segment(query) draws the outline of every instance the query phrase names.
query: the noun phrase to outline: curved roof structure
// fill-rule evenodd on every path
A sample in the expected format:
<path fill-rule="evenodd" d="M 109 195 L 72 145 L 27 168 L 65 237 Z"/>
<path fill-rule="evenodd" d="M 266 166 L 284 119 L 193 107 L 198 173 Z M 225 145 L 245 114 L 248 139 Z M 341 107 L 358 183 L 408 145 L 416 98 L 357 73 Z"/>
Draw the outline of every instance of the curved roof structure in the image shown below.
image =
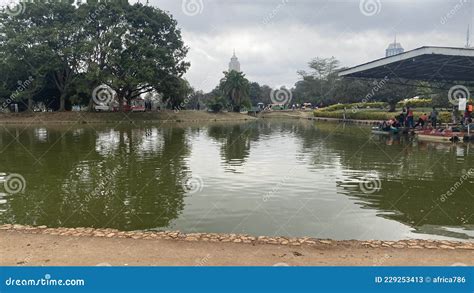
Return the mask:
<path fill-rule="evenodd" d="M 344 70 L 339 73 L 339 76 L 346 77 L 382 79 L 386 77 L 413 80 L 440 82 L 465 82 L 470 83 L 474 82 L 474 49 L 446 47 L 422 47 L 407 52 L 373 61 Z"/>

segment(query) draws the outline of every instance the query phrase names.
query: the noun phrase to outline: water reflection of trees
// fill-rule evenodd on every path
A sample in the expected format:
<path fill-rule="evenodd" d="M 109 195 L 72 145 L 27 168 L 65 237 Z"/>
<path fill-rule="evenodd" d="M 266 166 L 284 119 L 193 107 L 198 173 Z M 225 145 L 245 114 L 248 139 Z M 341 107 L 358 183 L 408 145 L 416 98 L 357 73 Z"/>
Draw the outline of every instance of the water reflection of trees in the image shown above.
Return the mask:
<path fill-rule="evenodd" d="M 299 140 L 300 151 L 313 169 L 319 169 L 337 165 L 341 173 L 335 179 L 339 192 L 353 198 L 361 207 L 377 211 L 380 216 L 406 224 L 416 229 L 441 234 L 446 233 L 433 227 L 461 227 L 471 230 L 474 198 L 473 178 L 466 182 L 446 202 L 440 202 L 440 196 L 452 187 L 465 171 L 474 168 L 473 145 L 450 145 L 430 143 L 420 143 L 406 137 L 393 137 L 371 136 L 369 129 L 364 127 L 317 123 L 310 121 L 286 121 L 264 120 L 257 122 L 234 124 L 218 124 L 187 129 L 175 127 L 122 127 L 110 128 L 85 126 L 68 129 L 8 128 L 0 131 L 0 172 L 23 174 L 28 182 L 25 194 L 8 195 L 5 203 L 0 197 L 0 221 L 13 223 L 58 226 L 118 227 L 122 229 L 137 229 L 168 226 L 182 212 L 184 192 L 181 182 L 187 172 L 184 158 L 189 156 L 188 138 L 203 131 L 219 144 L 223 163 L 227 168 L 244 164 L 250 155 L 252 144 L 279 133 Z M 369 194 L 363 193 L 359 185 L 365 175 L 374 173 L 380 178 L 381 190 Z"/>
<path fill-rule="evenodd" d="M 211 125 L 208 129 L 208 136 L 212 138 L 221 144 L 221 156 L 227 166 L 239 166 L 243 164 L 250 154 L 251 143 L 258 140 L 260 133 L 261 124 L 255 123 L 241 123 L 229 125 L 224 124 L 220 125 Z"/>
<path fill-rule="evenodd" d="M 367 129 L 355 126 L 347 127 L 334 132 L 333 128 L 317 125 L 319 134 L 312 130 L 304 131 L 302 137 L 310 144 L 317 144 L 313 140 L 321 140 L 331 134 L 331 139 L 325 139 L 325 148 L 337 153 L 343 170 L 343 174 L 337 183 L 342 192 L 356 199 L 363 207 L 378 210 L 381 216 L 401 222 L 418 230 L 426 230 L 425 227 L 439 226 L 450 227 L 472 227 L 473 221 L 471 216 L 474 211 L 474 177 L 465 183 L 445 202 L 440 202 L 440 196 L 451 188 L 470 168 L 474 167 L 474 150 L 471 145 L 460 144 L 456 145 L 418 142 L 412 138 L 403 136 L 395 137 L 372 136 Z M 360 184 L 367 174 L 377 174 L 381 190 L 368 194 L 361 191 Z M 452 235 L 453 233 L 431 228 L 430 233 Z"/>
<path fill-rule="evenodd" d="M 1 171 L 24 174 L 27 182 L 26 194 L 7 195 L 1 216 L 3 222 L 55 226 L 118 227 L 122 229 L 139 229 L 168 226 L 171 220 L 175 219 L 183 208 L 184 193 L 181 182 L 185 172 L 184 158 L 189 152 L 185 130 L 181 128 L 148 128 L 144 129 L 120 127 L 115 129 L 86 129 L 78 133 L 77 129 L 67 131 L 48 129 L 47 138 L 50 144 L 44 144 L 41 140 L 35 139 L 35 129 L 27 129 L 19 133 L 18 138 L 25 148 L 14 143 L 8 146 L 10 138 L 6 132 L 0 132 L 0 147 L 4 148 L 0 161 Z M 35 165 L 36 159 L 41 162 Z"/>

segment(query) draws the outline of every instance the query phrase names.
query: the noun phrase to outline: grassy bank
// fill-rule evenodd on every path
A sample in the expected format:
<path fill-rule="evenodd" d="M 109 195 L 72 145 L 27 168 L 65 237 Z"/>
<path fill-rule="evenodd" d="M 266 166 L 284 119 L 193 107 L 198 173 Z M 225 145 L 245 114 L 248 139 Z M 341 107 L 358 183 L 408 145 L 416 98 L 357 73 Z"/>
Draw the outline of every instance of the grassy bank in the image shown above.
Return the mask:
<path fill-rule="evenodd" d="M 174 122 L 189 122 L 212 121 L 242 121 L 256 119 L 248 115 L 237 113 L 212 113 L 201 111 L 181 111 L 177 112 L 171 111 L 161 111 L 159 112 L 133 113 L 107 113 L 85 112 L 62 112 L 40 113 L 22 113 L 0 114 L 0 124 L 25 124 L 74 123 L 82 124 L 93 123 L 120 123 L 143 122 L 157 122 L 161 123 Z"/>

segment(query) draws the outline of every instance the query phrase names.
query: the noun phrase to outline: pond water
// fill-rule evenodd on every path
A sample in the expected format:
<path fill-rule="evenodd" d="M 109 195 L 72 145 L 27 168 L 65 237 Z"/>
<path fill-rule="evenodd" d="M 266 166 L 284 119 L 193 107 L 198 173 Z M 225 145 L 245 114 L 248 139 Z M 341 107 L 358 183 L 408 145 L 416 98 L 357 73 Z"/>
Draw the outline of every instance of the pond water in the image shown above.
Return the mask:
<path fill-rule="evenodd" d="M 0 132 L 0 188 L 0 222 L 55 227 L 104 227 L 125 230 L 177 230 L 188 232 L 242 233 L 256 235 L 306 236 L 337 239 L 375 239 L 394 240 L 411 238 L 434 239 L 474 239 L 474 172 L 468 173 L 474 166 L 474 146 L 467 144 L 454 145 L 418 142 L 410 137 L 389 137 L 373 136 L 367 127 L 294 120 L 260 120 L 251 122 L 180 125 L 147 125 L 15 126 L 1 127 Z"/>

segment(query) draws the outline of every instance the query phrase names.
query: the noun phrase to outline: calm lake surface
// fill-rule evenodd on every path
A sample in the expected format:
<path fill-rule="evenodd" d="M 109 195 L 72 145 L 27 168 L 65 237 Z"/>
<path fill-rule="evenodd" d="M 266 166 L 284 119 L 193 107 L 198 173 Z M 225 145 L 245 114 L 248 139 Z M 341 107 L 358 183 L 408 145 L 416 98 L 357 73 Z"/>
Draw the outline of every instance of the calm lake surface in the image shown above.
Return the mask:
<path fill-rule="evenodd" d="M 173 125 L 144 125 L 19 126 L 0 127 L 0 196 L 0 222 L 55 227 L 105 227 L 126 230 L 178 230 L 189 232 L 243 233 L 257 235 L 307 236 L 337 239 L 379 239 L 392 240 L 412 238 L 453 239 L 474 239 L 474 177 L 466 173 L 474 166 L 474 145 L 423 143 L 408 137 L 389 138 L 371 135 L 368 128 L 338 124 L 291 120 L 261 120 L 256 122 Z M 25 180 L 24 191 L 6 184 L 10 174 L 20 174 Z M 453 194 L 443 196 L 450 188 Z"/>

